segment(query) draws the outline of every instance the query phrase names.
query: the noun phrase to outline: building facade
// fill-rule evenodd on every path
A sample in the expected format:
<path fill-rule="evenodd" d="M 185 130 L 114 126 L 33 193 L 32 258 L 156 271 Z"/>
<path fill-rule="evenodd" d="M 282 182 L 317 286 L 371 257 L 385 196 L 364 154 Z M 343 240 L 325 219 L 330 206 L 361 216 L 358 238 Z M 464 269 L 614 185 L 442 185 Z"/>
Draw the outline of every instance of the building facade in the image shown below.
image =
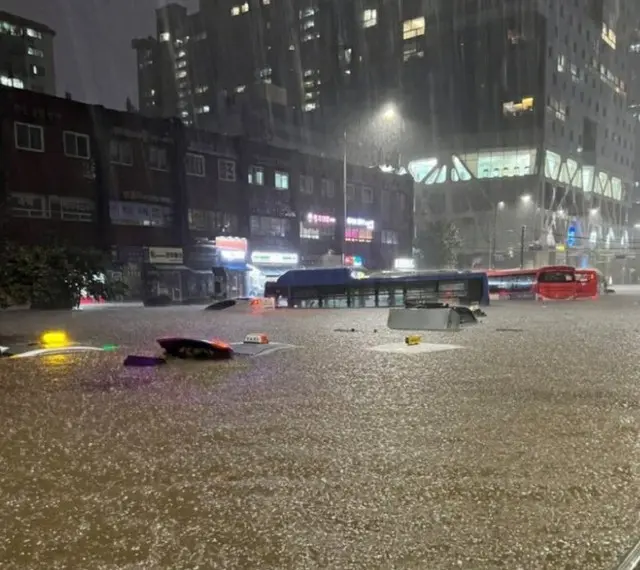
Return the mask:
<path fill-rule="evenodd" d="M 31 90 L 51 95 L 56 95 L 56 87 L 53 44 L 55 32 L 47 26 L 0 10 L 0 85 L 15 88 Z"/>
<path fill-rule="evenodd" d="M 514 266 L 519 263 L 519 249 L 526 249 L 526 264 L 565 262 L 577 265 L 595 265 L 624 279 L 622 264 L 615 262 L 625 257 L 629 249 L 628 215 L 634 180 L 635 152 L 635 123 L 627 108 L 630 95 L 629 39 L 637 8 L 634 3 L 615 0 L 577 0 L 573 2 L 529 2 L 510 0 L 483 7 L 477 3 L 450 2 L 436 3 L 438 9 L 424 15 L 429 32 L 424 40 L 425 88 L 431 97 L 430 131 L 435 140 L 422 144 L 434 152 L 417 159 L 415 146 L 408 168 L 421 184 L 420 202 L 429 219 L 452 219 L 461 229 L 468 263 Z"/>
<path fill-rule="evenodd" d="M 395 258 L 411 256 L 413 233 L 413 180 L 408 176 L 398 176 L 374 169 L 348 165 L 346 220 L 342 188 L 342 163 L 238 138 L 187 128 L 179 119 L 156 119 L 14 89 L 1 89 L 0 94 L 1 133 L 0 172 L 4 238 L 26 244 L 71 243 L 112 250 L 114 261 L 134 291 L 139 293 L 143 265 L 153 258 L 163 264 L 194 266 L 196 271 L 210 272 L 212 265 L 224 265 L 218 257 L 236 263 L 229 269 L 241 273 L 247 270 L 244 263 L 253 259 L 256 265 L 288 265 L 293 259 L 305 265 L 323 264 L 331 253 L 347 255 L 352 262 L 372 268 L 392 268 Z"/>

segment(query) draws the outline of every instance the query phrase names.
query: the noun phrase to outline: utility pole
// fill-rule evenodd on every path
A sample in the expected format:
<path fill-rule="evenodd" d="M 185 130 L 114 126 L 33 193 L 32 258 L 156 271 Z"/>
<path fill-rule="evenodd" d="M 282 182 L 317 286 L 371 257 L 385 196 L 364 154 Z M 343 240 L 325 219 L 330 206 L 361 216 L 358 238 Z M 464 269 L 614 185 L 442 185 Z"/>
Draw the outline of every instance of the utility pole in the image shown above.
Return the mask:
<path fill-rule="evenodd" d="M 346 248 L 347 238 L 346 234 L 347 228 L 347 200 L 348 202 L 347 193 L 347 131 L 345 127 L 343 135 L 343 208 L 343 217 L 342 240 L 342 265 L 346 267 Z"/>

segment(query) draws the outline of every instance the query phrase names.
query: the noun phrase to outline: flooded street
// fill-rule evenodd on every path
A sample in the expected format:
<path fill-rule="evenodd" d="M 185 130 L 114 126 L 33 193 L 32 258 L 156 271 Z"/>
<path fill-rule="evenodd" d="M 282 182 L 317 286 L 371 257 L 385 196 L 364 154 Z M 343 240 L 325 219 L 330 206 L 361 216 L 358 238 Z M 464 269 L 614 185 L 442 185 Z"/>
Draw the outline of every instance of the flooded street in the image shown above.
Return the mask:
<path fill-rule="evenodd" d="M 0 315 L 0 341 L 34 339 L 46 329 L 65 329 L 77 342 L 120 345 L 118 352 L 0 361 L 0 566 L 4 569 L 336 569 L 609 569 L 640 538 L 639 511 L 640 347 L 640 299 L 619 295 L 601 301 L 550 305 L 508 303 L 489 308 L 484 323 L 457 333 L 425 333 L 424 342 L 456 344 L 461 349 L 407 356 L 369 351 L 369 347 L 402 340 L 403 334 L 385 329 L 386 310 L 282 311 L 259 316 L 204 312 L 196 308 L 119 308 L 61 314 L 11 313 Z M 124 369 L 120 364 L 127 353 L 157 354 L 155 338 L 173 333 L 237 341 L 253 331 L 299 347 L 260 358 L 220 363 L 173 362 L 161 368 Z"/>

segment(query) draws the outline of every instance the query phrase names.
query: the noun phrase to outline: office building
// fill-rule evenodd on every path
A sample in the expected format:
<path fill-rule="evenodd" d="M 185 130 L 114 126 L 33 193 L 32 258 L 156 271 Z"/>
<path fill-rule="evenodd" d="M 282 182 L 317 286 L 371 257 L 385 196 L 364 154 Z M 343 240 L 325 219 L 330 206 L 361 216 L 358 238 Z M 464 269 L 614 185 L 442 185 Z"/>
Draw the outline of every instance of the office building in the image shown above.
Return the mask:
<path fill-rule="evenodd" d="M 427 126 L 433 140 L 423 145 L 432 152 L 409 161 L 408 169 L 425 185 L 422 203 L 431 219 L 451 219 L 461 228 L 468 264 L 513 266 L 519 264 L 519 249 L 526 249 L 526 264 L 557 262 L 598 266 L 609 272 L 623 271 L 616 262 L 629 249 L 628 211 L 634 178 L 635 126 L 628 110 L 630 68 L 628 42 L 636 8 L 634 3 L 614 0 L 537 1 L 505 1 L 487 4 L 456 1 L 435 3 L 433 11 L 424 13 L 427 33 L 419 50 L 424 52 L 418 64 L 430 108 Z"/>
<path fill-rule="evenodd" d="M 26 89 L 50 95 L 56 95 L 56 86 L 54 62 L 54 48 L 53 44 L 55 32 L 47 26 L 0 10 L 0 85 L 13 88 Z"/>

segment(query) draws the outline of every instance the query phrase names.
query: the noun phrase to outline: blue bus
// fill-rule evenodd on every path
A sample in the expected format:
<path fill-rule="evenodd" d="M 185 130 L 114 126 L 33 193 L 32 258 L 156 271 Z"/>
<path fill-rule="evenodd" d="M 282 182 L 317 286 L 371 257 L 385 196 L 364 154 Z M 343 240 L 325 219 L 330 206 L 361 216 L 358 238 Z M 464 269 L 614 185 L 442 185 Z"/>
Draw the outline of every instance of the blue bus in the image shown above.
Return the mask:
<path fill-rule="evenodd" d="M 475 272 L 442 271 L 402 273 L 398 272 L 371 274 L 349 268 L 318 268 L 316 269 L 297 269 L 286 272 L 274 282 L 267 282 L 265 289 L 265 297 L 274 298 L 276 307 L 285 306 L 292 308 L 348 308 L 399 307 L 429 302 L 446 301 L 466 305 L 478 304 L 485 306 L 489 304 L 489 287 L 486 273 Z"/>

